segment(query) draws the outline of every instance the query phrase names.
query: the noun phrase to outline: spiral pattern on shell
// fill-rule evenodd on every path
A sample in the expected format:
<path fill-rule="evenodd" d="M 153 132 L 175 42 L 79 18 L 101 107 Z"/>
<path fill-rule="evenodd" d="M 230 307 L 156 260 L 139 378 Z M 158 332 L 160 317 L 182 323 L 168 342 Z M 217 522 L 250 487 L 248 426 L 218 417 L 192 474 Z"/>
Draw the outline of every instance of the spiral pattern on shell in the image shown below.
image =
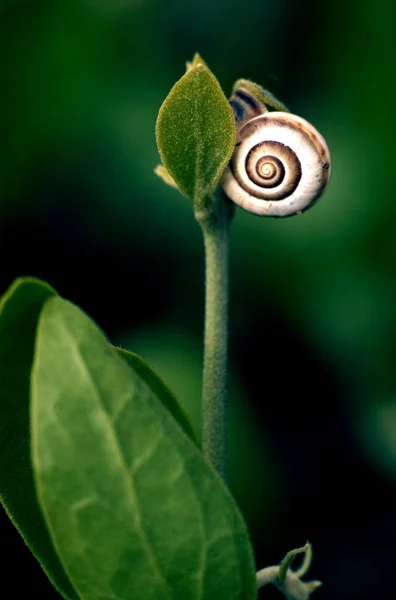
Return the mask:
<path fill-rule="evenodd" d="M 326 142 L 320 134 L 310 123 L 298 116 L 283 112 L 266 112 L 245 122 L 237 132 L 237 141 L 234 153 L 222 179 L 222 185 L 227 195 L 237 204 L 246 210 L 259 215 L 283 217 L 305 211 L 317 201 L 327 186 L 331 172 L 329 151 Z"/>

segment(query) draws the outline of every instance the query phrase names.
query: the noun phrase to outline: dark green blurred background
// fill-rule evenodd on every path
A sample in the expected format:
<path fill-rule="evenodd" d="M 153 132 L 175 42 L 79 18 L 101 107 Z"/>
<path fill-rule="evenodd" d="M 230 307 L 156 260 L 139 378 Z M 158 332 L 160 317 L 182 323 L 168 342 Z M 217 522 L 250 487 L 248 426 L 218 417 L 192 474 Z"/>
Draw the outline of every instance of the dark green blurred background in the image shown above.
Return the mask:
<path fill-rule="evenodd" d="M 178 394 L 198 428 L 203 326 L 203 256 L 201 235 L 188 201 L 161 183 L 152 172 L 158 161 L 154 132 L 157 111 L 173 83 L 183 74 L 186 60 L 199 50 L 229 95 L 234 79 L 248 77 L 270 89 L 296 113 L 311 121 L 327 139 L 333 159 L 333 177 L 328 191 L 313 211 L 285 220 L 267 220 L 237 211 L 231 234 L 230 435 L 232 488 L 249 524 L 259 568 L 279 561 L 287 550 L 311 540 L 315 548 L 312 576 L 326 584 L 314 597 L 341 600 L 395 599 L 396 552 L 396 222 L 393 101 L 395 64 L 393 4 L 384 1 L 336 0 L 330 3 L 257 0 L 152 1 L 148 0 L 0 0 L 1 81 L 0 100 L 0 294 L 18 275 L 35 275 L 48 281 L 65 297 L 77 303 L 92 316 L 112 340 L 138 352 L 151 363 Z M 24 596 L 26 585 L 41 598 L 58 597 L 3 514 L 0 529 L 2 547 L 8 549 L 0 572 L 4 583 L 13 586 L 13 597 Z M 281 598 L 276 591 L 265 588 L 259 598 Z M 23 576 L 10 575 L 13 569 L 23 571 Z"/>

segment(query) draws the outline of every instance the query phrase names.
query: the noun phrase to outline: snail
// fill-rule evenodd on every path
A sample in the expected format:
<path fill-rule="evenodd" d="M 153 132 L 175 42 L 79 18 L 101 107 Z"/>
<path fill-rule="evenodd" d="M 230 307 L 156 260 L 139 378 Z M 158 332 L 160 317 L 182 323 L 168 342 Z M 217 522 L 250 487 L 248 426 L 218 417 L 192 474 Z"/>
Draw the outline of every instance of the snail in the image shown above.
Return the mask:
<path fill-rule="evenodd" d="M 259 86 L 247 80 L 239 80 L 235 84 L 230 104 L 234 113 L 237 131 L 235 150 L 222 178 L 223 189 L 229 198 L 244 209 L 258 215 L 277 217 L 285 217 L 303 212 L 313 205 L 323 193 L 330 179 L 331 167 L 329 148 L 321 134 L 306 120 L 292 113 L 271 94 Z M 270 106 L 276 110 L 269 112 L 266 106 Z"/>

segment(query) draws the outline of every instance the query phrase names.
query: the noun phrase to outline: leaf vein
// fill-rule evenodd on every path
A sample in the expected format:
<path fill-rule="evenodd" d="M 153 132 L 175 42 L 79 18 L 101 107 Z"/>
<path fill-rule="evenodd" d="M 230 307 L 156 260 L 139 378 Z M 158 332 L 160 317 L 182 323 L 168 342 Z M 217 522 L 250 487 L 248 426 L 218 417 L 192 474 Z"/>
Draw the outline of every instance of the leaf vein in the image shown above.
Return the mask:
<path fill-rule="evenodd" d="M 134 483 L 132 474 L 128 468 L 123 452 L 118 439 L 115 433 L 113 420 L 107 409 L 102 397 L 101 392 L 95 384 L 94 378 L 84 358 L 80 347 L 77 341 L 67 327 L 66 324 L 62 318 L 61 323 L 76 352 L 75 356 L 77 365 L 89 381 L 91 385 L 103 414 L 109 426 L 108 428 L 113 446 L 115 449 L 119 464 L 125 476 L 126 485 L 132 505 L 136 508 L 135 517 L 135 522 L 141 538 L 146 554 L 159 578 L 169 593 L 172 598 L 172 591 L 168 581 L 159 564 L 152 544 L 142 522 L 142 517 L 140 505 Z"/>

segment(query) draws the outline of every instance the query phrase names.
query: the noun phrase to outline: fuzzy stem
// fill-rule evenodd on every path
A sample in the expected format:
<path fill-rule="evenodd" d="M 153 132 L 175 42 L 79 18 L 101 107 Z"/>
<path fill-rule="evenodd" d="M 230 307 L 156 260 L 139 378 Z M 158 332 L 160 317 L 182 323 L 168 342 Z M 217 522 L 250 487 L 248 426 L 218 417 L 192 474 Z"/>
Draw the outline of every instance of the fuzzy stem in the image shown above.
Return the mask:
<path fill-rule="evenodd" d="M 202 228 L 204 240 L 206 265 L 205 272 L 205 315 L 202 404 L 202 446 L 204 457 L 219 473 L 225 482 L 227 478 L 227 463 L 226 434 L 227 417 L 226 413 L 227 405 L 227 350 L 228 316 L 228 232 L 229 216 L 223 199 L 218 200 L 216 215 L 209 218 L 197 218 Z"/>

